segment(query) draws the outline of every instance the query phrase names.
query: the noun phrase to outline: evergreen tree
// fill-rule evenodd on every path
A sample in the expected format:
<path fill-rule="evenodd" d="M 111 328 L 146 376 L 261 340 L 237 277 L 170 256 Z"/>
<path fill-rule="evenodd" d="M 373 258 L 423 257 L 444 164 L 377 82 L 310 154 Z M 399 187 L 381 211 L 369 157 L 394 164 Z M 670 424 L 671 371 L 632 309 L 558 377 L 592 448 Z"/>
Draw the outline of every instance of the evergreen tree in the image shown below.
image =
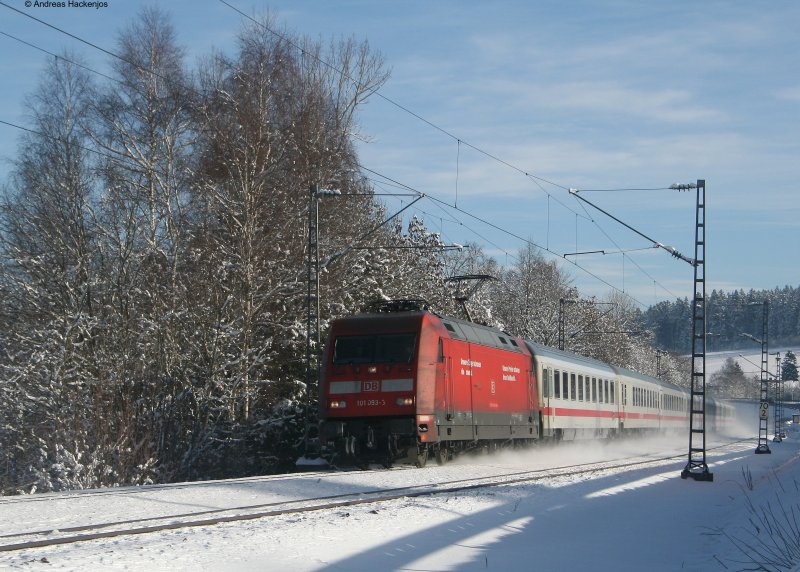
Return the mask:
<path fill-rule="evenodd" d="M 791 351 L 787 351 L 787 352 L 783 359 L 781 366 L 781 379 L 784 381 L 798 381 L 798 371 L 796 355 Z"/>

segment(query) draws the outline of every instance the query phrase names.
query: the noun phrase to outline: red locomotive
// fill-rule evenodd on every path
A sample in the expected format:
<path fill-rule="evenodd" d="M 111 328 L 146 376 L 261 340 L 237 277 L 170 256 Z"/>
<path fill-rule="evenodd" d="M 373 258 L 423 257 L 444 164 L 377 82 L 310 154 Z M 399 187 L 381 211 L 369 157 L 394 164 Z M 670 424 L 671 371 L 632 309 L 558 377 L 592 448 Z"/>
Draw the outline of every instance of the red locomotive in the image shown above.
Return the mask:
<path fill-rule="evenodd" d="M 389 303 L 381 311 L 344 318 L 333 323 L 324 357 L 320 387 L 320 436 L 323 448 L 344 455 L 361 464 L 376 461 L 388 465 L 406 458 L 422 467 L 431 455 L 442 464 L 459 451 L 484 446 L 492 449 L 509 444 L 524 444 L 545 438 L 554 440 L 604 437 L 623 432 L 686 427 L 688 423 L 687 390 L 662 381 L 592 359 L 527 342 L 496 329 L 424 311 L 408 301 Z M 712 404 L 712 410 L 727 413 L 728 409 Z"/>

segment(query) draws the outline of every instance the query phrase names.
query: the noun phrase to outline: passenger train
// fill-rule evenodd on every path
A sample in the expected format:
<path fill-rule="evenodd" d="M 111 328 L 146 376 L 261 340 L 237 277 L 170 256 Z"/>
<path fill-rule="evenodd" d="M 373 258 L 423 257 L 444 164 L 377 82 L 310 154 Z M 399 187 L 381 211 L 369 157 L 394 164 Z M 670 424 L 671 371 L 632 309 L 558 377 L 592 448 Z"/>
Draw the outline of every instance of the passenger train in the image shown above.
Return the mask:
<path fill-rule="evenodd" d="M 497 329 L 417 309 L 406 311 L 378 311 L 335 320 L 323 358 L 320 383 L 320 439 L 324 451 L 340 460 L 343 456 L 360 465 L 376 461 L 390 467 L 394 462 L 408 460 L 422 466 L 433 456 L 441 465 L 463 450 L 484 447 L 490 449 L 537 442 L 603 438 L 656 431 L 688 430 L 689 391 L 679 386 L 627 369 L 518 338 Z M 732 414 L 731 406 L 706 398 L 706 427 L 710 429 Z"/>

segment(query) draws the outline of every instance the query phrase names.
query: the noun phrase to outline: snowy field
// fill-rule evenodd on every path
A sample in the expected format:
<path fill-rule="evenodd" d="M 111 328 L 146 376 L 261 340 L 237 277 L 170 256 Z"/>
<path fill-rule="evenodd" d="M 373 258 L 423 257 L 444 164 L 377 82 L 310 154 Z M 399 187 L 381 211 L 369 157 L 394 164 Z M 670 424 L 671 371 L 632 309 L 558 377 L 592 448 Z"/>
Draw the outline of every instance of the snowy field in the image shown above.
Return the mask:
<path fill-rule="evenodd" d="M 732 350 L 716 352 L 709 352 L 706 357 L 706 374 L 709 376 L 722 368 L 724 363 L 727 358 L 732 358 L 739 363 L 742 369 L 748 377 L 754 376 L 758 377 L 761 360 L 761 355 L 760 350 L 748 349 L 746 350 Z M 768 362 L 769 372 L 775 373 L 775 352 L 780 352 L 781 358 L 785 355 L 788 350 L 795 351 L 795 348 L 770 348 L 771 355 Z"/>
<path fill-rule="evenodd" d="M 800 570 L 767 565 L 754 548 L 798 523 L 799 516 L 783 519 L 793 509 L 797 515 L 800 495 L 800 431 L 790 426 L 787 440 L 771 444 L 771 455 L 754 455 L 756 439 L 712 450 L 708 458 L 714 483 L 680 479 L 686 456 L 648 468 L 597 471 L 588 477 L 555 477 L 542 482 L 521 484 L 246 521 L 13 552 L 0 552 L 0 570 L 265 570 L 286 571 L 473 570 L 712 571 L 754 569 L 754 560 L 766 570 Z M 439 479 L 467 478 L 494 473 L 627 457 L 644 453 L 686 452 L 683 438 L 602 443 L 467 457 L 444 467 L 401 468 L 388 471 L 341 473 L 329 478 L 306 478 L 288 487 L 254 479 L 162 488 L 150 494 L 130 494 L 131 489 L 120 489 L 119 494 L 40 495 L 0 499 L 2 544 L 13 542 L 9 535 L 24 530 L 49 530 L 82 522 L 142 518 L 154 513 L 175 514 L 224 506 L 249 505 L 274 499 L 348 492 L 364 486 L 389 488 Z M 753 416 L 738 432 L 743 436 L 756 434 L 757 422 Z M 762 511 L 769 511 L 777 520 L 771 536 Z"/>

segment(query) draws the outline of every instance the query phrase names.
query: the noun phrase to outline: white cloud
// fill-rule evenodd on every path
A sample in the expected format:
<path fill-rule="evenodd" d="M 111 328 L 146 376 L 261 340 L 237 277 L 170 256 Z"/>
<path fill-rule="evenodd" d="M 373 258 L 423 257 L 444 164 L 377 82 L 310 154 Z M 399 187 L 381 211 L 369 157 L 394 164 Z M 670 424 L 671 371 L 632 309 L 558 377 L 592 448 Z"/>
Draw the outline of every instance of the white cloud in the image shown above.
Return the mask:
<path fill-rule="evenodd" d="M 669 88 L 665 89 L 647 89 L 631 87 L 620 82 L 606 81 L 577 81 L 566 83 L 540 86 L 527 92 L 525 100 L 531 104 L 552 109 L 566 109 L 575 112 L 611 114 L 618 116 L 638 116 L 654 121 L 690 123 L 705 122 L 718 122 L 725 119 L 725 115 L 718 110 L 698 104 L 695 95 L 687 90 Z"/>

